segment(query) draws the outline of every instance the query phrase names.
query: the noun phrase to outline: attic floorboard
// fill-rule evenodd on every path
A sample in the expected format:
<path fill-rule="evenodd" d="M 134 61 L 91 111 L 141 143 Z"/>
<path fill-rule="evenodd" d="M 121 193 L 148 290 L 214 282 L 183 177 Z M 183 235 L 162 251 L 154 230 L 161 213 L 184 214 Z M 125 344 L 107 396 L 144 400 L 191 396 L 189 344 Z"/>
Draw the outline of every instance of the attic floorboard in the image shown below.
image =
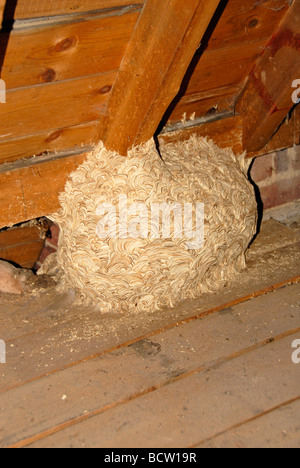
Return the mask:
<path fill-rule="evenodd" d="M 52 288 L 15 300 L 2 295 L 0 306 L 0 337 L 7 343 L 7 364 L 0 365 L 0 446 L 99 447 L 187 447 L 203 445 L 300 445 L 299 435 L 296 431 L 299 418 L 299 369 L 292 361 L 292 341 L 300 338 L 299 295 L 299 231 L 271 219 L 263 224 L 261 232 L 248 253 L 248 268 L 235 283 L 216 294 L 208 294 L 196 300 L 186 302 L 175 309 L 143 316 L 107 315 L 101 316 L 96 311 L 75 306 L 70 296 L 59 296 Z M 274 421 L 278 411 L 283 431 L 274 430 Z M 283 440 L 282 432 L 286 431 L 287 437 Z"/>
<path fill-rule="evenodd" d="M 200 444 L 197 448 L 252 448 L 250 447 L 258 448 L 262 446 L 262 440 L 264 448 L 273 448 L 275 439 L 277 441 L 277 445 L 283 448 L 299 448 L 300 439 L 299 436 L 299 428 L 295 428 L 295 417 L 300 416 L 300 400 L 298 399 L 275 408 L 256 418 L 256 417 L 246 423 L 236 427 Z"/>
<path fill-rule="evenodd" d="M 238 355 L 224 356 L 221 362 L 211 363 L 207 366 L 200 366 L 191 373 L 165 383 L 161 386 L 134 395 L 127 401 L 120 401 L 117 406 L 104 408 L 99 413 L 95 411 L 83 420 L 52 434 L 28 445 L 35 448 L 73 447 L 136 448 L 142 447 L 155 448 L 192 447 L 200 441 L 232 427 L 255 418 L 258 413 L 264 413 L 299 398 L 299 380 L 295 366 L 291 360 L 291 343 L 299 334 L 300 329 L 297 334 L 291 334 L 287 337 L 277 335 L 276 342 Z M 167 351 L 164 347 L 158 360 L 162 360 L 158 374 L 162 376 L 166 374 L 164 361 L 177 357 L 172 348 Z M 134 372 L 141 372 L 140 377 L 149 376 L 149 371 L 145 370 L 145 366 L 152 368 L 151 357 L 139 357 L 140 365 Z M 300 439 L 296 421 L 300 414 L 297 410 L 292 433 L 299 447 Z M 209 347 L 213 348 L 218 343 L 214 335 Z M 75 404 L 77 398 L 70 395 L 70 407 Z M 265 443 L 266 434 L 260 442 L 262 447 Z M 117 377 L 113 370 L 110 374 L 111 378 Z M 98 376 L 98 387 L 103 382 Z M 273 444 L 277 445 L 278 441 L 273 439 Z M 180 340 L 176 340 L 175 344 L 180 345 Z M 119 371 L 126 372 L 123 366 Z M 118 384 L 123 383 L 121 378 Z"/>

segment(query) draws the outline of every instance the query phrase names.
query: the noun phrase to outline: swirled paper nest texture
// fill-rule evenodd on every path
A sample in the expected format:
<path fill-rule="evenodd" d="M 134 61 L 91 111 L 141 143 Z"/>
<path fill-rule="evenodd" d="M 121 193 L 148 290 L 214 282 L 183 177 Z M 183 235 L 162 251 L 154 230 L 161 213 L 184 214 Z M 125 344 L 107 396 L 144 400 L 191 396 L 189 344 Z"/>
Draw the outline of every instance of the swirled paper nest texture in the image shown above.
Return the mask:
<path fill-rule="evenodd" d="M 61 231 L 56 262 L 59 273 L 59 286 L 61 290 L 73 288 L 84 303 L 90 304 L 102 311 L 150 311 L 173 306 L 184 299 L 199 296 L 203 293 L 219 289 L 234 278 L 245 266 L 245 252 L 256 230 L 256 202 L 253 188 L 247 177 L 248 164 L 243 155 L 237 156 L 229 149 L 220 149 L 213 142 L 193 135 L 188 141 L 161 145 L 159 154 L 153 141 L 132 149 L 126 158 L 106 149 L 102 143 L 88 156 L 86 161 L 72 174 L 60 198 L 61 210 L 51 218 L 60 226 Z M 152 238 L 150 230 L 147 238 L 120 238 L 108 235 L 104 238 L 99 238 L 99 206 L 106 202 L 118 208 L 120 196 L 126 195 L 129 207 L 131 203 L 142 203 L 150 209 L 155 204 L 204 204 L 204 245 L 200 248 L 186 248 L 190 239 L 176 234 L 175 218 L 171 221 L 169 238 Z"/>

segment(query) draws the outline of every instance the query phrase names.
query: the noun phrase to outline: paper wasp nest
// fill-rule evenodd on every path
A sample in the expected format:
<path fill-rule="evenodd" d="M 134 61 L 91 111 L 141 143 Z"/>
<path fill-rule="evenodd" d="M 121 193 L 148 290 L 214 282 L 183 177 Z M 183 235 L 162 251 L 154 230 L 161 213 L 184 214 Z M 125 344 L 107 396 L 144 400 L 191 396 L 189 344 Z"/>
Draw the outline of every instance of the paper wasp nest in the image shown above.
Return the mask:
<path fill-rule="evenodd" d="M 58 251 L 55 261 L 59 271 L 59 286 L 61 290 L 73 288 L 84 302 L 99 308 L 102 312 L 113 311 L 144 311 L 157 310 L 165 306 L 173 306 L 185 298 L 196 297 L 207 291 L 216 290 L 235 277 L 245 266 L 245 252 L 256 231 L 257 209 L 254 190 L 247 177 L 248 164 L 243 156 L 235 156 L 231 149 L 219 149 L 212 141 L 192 136 L 188 141 L 161 145 L 159 154 L 153 141 L 130 150 L 127 158 L 106 150 L 102 143 L 89 155 L 85 163 L 72 174 L 60 199 L 61 209 L 52 218 L 61 228 Z M 203 227 L 201 220 L 204 204 L 204 243 L 202 243 Z"/>

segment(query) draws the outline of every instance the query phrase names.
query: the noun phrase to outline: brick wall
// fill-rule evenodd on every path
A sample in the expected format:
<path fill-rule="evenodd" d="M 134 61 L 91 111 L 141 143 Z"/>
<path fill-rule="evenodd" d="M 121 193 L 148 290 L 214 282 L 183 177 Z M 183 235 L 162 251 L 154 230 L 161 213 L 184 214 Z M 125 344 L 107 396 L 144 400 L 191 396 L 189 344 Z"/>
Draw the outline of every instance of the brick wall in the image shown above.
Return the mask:
<path fill-rule="evenodd" d="M 296 146 L 292 148 L 256 158 L 253 163 L 250 174 L 254 183 L 258 186 L 264 209 L 282 205 L 300 198 L 300 146 Z"/>

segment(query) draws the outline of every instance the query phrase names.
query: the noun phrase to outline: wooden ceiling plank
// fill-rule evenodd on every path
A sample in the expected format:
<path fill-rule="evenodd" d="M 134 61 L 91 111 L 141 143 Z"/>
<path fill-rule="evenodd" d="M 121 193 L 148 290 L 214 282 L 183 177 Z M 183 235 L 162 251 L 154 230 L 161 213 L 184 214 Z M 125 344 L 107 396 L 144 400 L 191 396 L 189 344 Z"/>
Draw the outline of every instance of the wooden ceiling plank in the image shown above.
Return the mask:
<path fill-rule="evenodd" d="M 58 24 L 46 22 L 41 26 L 33 28 L 18 29 L 11 32 L 8 39 L 7 34 L 0 34 L 0 52 L 8 43 L 1 71 L 1 77 L 6 83 L 7 90 L 26 88 L 36 85 L 47 85 L 53 83 L 112 71 L 118 69 L 141 11 L 130 11 L 124 10 L 124 14 L 104 16 L 92 15 L 78 19 L 75 23 L 68 15 L 65 19 L 70 21 Z"/>
<path fill-rule="evenodd" d="M 84 12 L 95 11 L 118 8 L 135 4 L 136 5 L 143 4 L 143 0 L 135 0 L 131 2 L 130 0 L 83 0 L 75 2 L 74 0 L 41 0 L 37 1 L 19 0 L 8 0 L 0 0 L 0 21 L 5 8 L 6 10 L 6 18 L 18 20 L 62 15 L 75 14 Z"/>
<path fill-rule="evenodd" d="M 220 0 L 186 0 L 183 8 L 182 0 L 169 0 L 165 2 L 158 0 L 147 0 L 129 44 L 123 60 L 106 109 L 104 111 L 99 124 L 99 139 L 103 140 L 107 148 L 115 150 L 124 155 L 130 147 L 150 139 L 154 134 L 166 110 L 179 91 L 184 75 L 214 14 Z"/>
<path fill-rule="evenodd" d="M 9 227 L 19 223 L 51 214 L 60 208 L 58 196 L 64 190 L 69 174 L 77 169 L 84 161 L 86 157 L 85 153 L 58 159 L 46 160 L 38 164 L 24 163 L 23 167 L 0 173 L 0 228 Z M 49 183 L 51 183 L 51 190 L 49 190 Z"/>
<path fill-rule="evenodd" d="M 237 102 L 236 111 L 243 117 L 243 148 L 249 152 L 255 152 L 264 148 L 278 129 L 294 104 L 292 97 L 294 90 L 292 84 L 296 78 L 300 78 L 300 0 L 294 0 L 291 7 L 276 31 L 271 38 L 253 70 L 240 97 Z"/>

